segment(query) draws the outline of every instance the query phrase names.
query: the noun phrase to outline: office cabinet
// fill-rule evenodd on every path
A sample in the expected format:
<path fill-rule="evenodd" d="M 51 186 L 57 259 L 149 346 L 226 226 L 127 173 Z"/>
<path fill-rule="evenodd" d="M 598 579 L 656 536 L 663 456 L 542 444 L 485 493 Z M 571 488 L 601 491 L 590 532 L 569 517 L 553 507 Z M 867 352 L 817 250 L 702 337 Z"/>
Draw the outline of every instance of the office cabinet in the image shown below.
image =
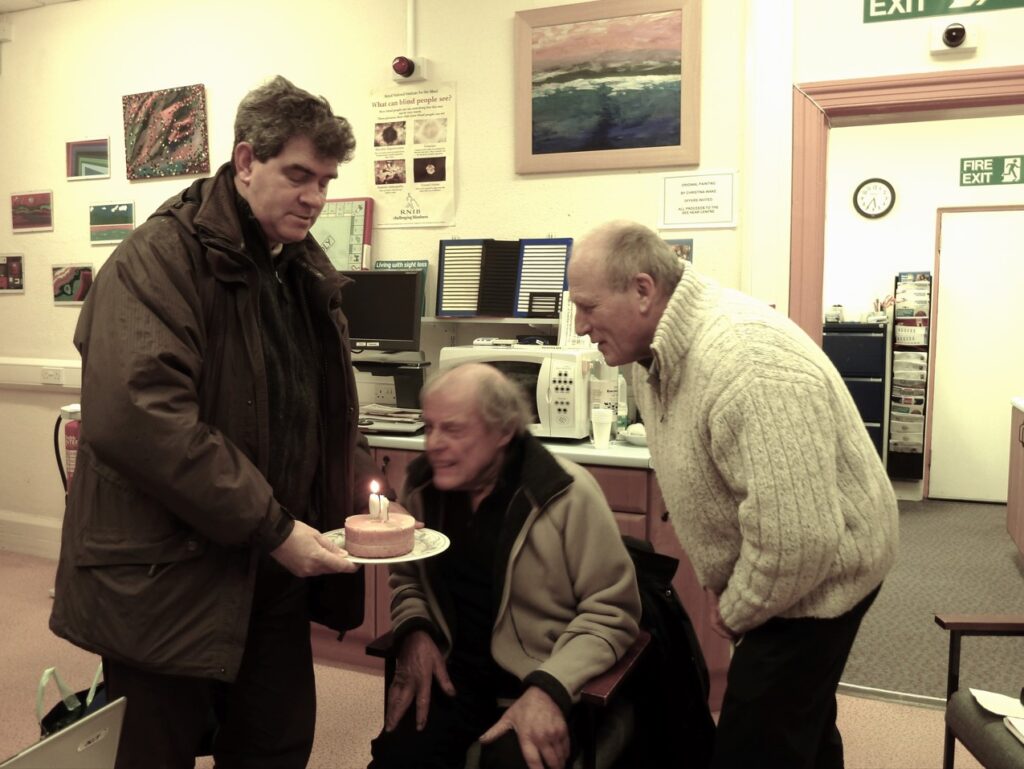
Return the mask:
<path fill-rule="evenodd" d="M 860 413 L 866 429 L 871 437 L 884 462 L 887 442 L 887 409 L 889 370 L 889 341 L 888 322 L 866 323 L 842 322 L 824 323 L 822 348 L 841 375 Z"/>

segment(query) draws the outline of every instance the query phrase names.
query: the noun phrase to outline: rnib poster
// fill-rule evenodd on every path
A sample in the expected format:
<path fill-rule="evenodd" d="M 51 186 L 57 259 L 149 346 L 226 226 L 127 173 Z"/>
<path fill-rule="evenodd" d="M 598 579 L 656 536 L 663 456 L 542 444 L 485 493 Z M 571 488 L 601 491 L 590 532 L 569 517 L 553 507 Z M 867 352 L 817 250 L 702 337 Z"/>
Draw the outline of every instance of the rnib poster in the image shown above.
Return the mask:
<path fill-rule="evenodd" d="M 449 84 L 417 86 L 399 85 L 372 95 L 372 104 L 374 117 L 373 168 L 376 206 L 376 227 L 450 226 L 454 219 L 454 175 L 455 105 L 454 86 Z"/>

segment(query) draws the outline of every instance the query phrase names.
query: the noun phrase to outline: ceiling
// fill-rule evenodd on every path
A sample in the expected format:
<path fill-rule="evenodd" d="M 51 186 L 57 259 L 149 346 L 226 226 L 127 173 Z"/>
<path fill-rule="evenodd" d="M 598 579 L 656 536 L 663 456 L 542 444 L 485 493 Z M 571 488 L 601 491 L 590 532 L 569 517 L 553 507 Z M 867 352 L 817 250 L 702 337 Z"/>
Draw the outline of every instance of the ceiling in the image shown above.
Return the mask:
<path fill-rule="evenodd" d="M 43 6 L 72 1 L 73 0 L 0 0 L 0 14 L 30 9 L 38 8 Z"/>

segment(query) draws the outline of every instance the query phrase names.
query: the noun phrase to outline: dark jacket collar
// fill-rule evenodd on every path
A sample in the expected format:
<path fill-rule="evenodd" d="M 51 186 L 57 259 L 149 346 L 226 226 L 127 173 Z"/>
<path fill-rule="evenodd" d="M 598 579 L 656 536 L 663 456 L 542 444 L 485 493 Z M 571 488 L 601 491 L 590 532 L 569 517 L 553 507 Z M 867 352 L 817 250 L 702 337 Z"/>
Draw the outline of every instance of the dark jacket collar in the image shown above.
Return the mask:
<path fill-rule="evenodd" d="M 532 506 L 544 506 L 572 482 L 571 476 L 560 466 L 554 456 L 531 433 L 514 438 L 508 448 L 508 457 L 521 456 L 521 472 L 517 482 L 520 489 Z M 407 471 L 407 488 L 418 489 L 432 482 L 433 473 L 425 452 L 410 464 Z M 506 478 L 506 467 L 502 468 L 502 478 Z"/>
<path fill-rule="evenodd" d="M 495 555 L 492 602 L 498 607 L 504 588 L 504 583 L 513 546 L 534 509 L 543 509 L 572 484 L 572 478 L 561 466 L 553 455 L 531 433 L 514 438 L 508 449 L 506 463 L 502 469 L 501 482 L 509 485 L 508 494 L 510 500 L 504 516 Z M 425 453 L 409 464 L 407 472 L 407 488 L 421 496 L 423 520 L 427 527 L 436 528 L 440 493 L 432 484 L 432 470 Z M 450 627 L 455 618 L 450 595 L 442 591 L 436 595 Z M 431 583 L 436 586 L 440 584 L 437 564 L 430 558 L 424 566 Z M 517 477 L 511 477 L 510 469 L 517 464 L 521 467 Z"/>
<path fill-rule="evenodd" d="M 243 221 L 252 214 L 247 203 L 238 195 L 234 182 L 234 168 L 229 162 L 222 165 L 213 177 L 198 179 L 183 191 L 168 200 L 155 211 L 152 216 L 172 216 L 190 233 L 196 236 L 204 248 L 215 274 L 222 280 L 238 280 L 252 269 L 253 263 L 246 246 Z M 331 307 L 340 306 L 340 288 L 346 281 L 333 266 L 312 235 L 308 234 L 300 243 L 290 244 L 285 250 L 320 286 Z"/>

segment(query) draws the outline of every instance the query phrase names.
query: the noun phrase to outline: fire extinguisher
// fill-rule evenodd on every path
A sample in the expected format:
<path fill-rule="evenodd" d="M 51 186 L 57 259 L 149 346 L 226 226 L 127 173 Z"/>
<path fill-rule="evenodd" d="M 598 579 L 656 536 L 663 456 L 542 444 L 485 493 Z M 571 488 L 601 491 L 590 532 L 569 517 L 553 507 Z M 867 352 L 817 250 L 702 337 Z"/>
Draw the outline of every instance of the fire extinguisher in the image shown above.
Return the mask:
<path fill-rule="evenodd" d="M 81 405 L 76 403 L 62 407 L 54 428 L 54 447 L 58 467 L 65 492 L 69 491 L 77 461 L 78 445 L 81 423 Z M 60 444 L 60 425 L 64 422 L 64 436 L 63 459 Z"/>

